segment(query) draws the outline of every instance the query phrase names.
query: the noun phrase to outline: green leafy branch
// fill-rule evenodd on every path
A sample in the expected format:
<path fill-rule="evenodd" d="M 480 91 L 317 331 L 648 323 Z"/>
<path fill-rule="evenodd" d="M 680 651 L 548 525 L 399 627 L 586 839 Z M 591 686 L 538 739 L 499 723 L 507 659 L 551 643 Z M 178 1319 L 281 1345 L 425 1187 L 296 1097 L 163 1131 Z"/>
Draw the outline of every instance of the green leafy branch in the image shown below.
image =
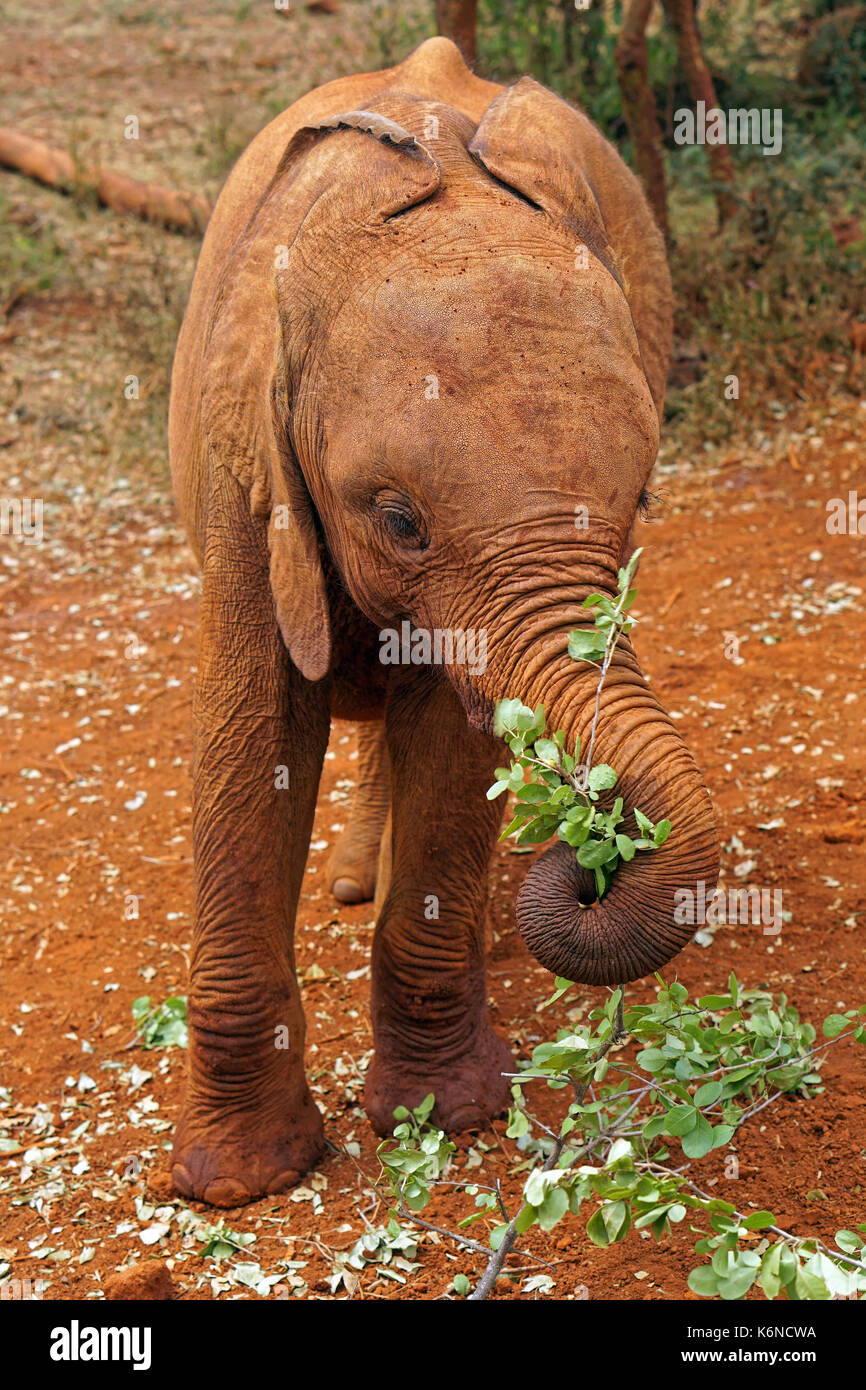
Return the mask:
<path fill-rule="evenodd" d="M 593 874 L 599 899 L 605 894 L 619 863 L 631 861 L 637 852 L 659 848 L 670 835 L 671 823 L 666 818 L 655 825 L 637 808 L 632 809 L 639 834 L 634 838 L 622 829 L 624 801 L 618 796 L 609 812 L 597 806 L 601 793 L 615 788 L 618 774 L 609 764 L 592 764 L 601 694 L 618 640 L 633 629 L 636 620 L 628 616 L 638 590 L 630 585 L 642 550 L 637 549 L 619 574 L 617 602 L 597 593 L 588 595 L 583 606 L 594 611 L 593 627 L 569 632 L 568 651 L 573 660 L 592 665 L 600 671 L 585 763 L 579 764 L 581 741 L 577 739 L 573 754 L 564 751 L 565 733 L 559 730 L 548 739 L 544 704 L 533 710 L 515 698 L 498 702 L 494 728 L 507 744 L 514 758 L 509 767 L 496 768 L 496 780 L 487 792 L 489 801 L 510 790 L 516 796 L 513 817 L 500 836 L 501 840 L 513 835 L 520 845 L 541 843 L 555 836 L 575 849 L 578 864 Z"/>
<path fill-rule="evenodd" d="M 187 1000 L 185 996 L 171 996 L 162 1003 L 153 1005 L 150 996 L 140 996 L 132 1002 L 132 1013 L 137 1029 L 137 1038 L 145 1049 L 177 1046 L 185 1049 L 188 1045 Z"/>
<path fill-rule="evenodd" d="M 661 985 L 655 1003 L 625 1007 L 619 988 L 582 1024 L 535 1048 L 529 1065 L 516 1076 L 507 1134 L 529 1158 L 520 1165 L 529 1169 L 518 1210 L 510 1218 L 500 1190 L 471 1181 L 455 1183 L 475 1198 L 475 1207 L 455 1233 L 417 1218 L 448 1170 L 455 1147 L 428 1123 L 433 1097 L 412 1116 L 404 1111 L 392 1142 L 378 1150 L 384 1176 L 399 1198 L 401 1214 L 487 1257 L 486 1267 L 470 1299 L 480 1301 L 490 1294 L 520 1236 L 534 1226 L 546 1232 L 589 1202 L 594 1208 L 585 1228 L 590 1241 L 603 1248 L 625 1238 L 631 1228 L 649 1230 L 657 1240 L 691 1214 L 705 1220 L 694 1250 L 712 1257 L 688 1276 L 691 1289 L 702 1295 L 738 1300 L 757 1282 L 767 1298 L 805 1299 L 866 1296 L 866 1225 L 836 1233 L 835 1246 L 784 1231 L 771 1211 L 742 1213 L 733 1204 L 700 1189 L 688 1174 L 692 1163 L 728 1145 L 740 1127 L 784 1094 L 815 1095 L 821 1088 L 820 1053 L 843 1039 L 866 1045 L 866 1007 L 828 1016 L 822 1042 L 784 996 L 745 990 L 733 974 L 726 993 L 702 996 L 695 1005 L 682 984 Z M 538 1124 L 527 1108 L 523 1090 L 535 1081 L 572 1096 L 557 1130 Z M 466 1226 L 500 1213 L 485 1246 L 460 1234 Z M 622 1060 L 618 1053 L 627 1039 L 638 1046 L 633 1061 Z M 679 1146 L 685 1163 L 671 1165 L 670 1145 Z M 560 979 L 550 1004 L 572 986 Z"/>

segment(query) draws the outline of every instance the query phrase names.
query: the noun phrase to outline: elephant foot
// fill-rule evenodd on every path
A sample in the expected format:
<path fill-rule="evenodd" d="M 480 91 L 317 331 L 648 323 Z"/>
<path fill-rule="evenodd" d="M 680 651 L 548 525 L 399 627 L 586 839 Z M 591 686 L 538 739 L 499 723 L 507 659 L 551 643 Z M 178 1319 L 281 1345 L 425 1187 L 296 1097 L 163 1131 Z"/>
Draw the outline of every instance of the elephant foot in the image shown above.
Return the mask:
<path fill-rule="evenodd" d="M 331 893 L 338 901 L 348 904 L 355 904 L 372 900 L 375 892 L 379 851 L 379 837 L 372 841 L 367 837 L 360 837 L 350 826 L 339 838 L 330 857 L 328 865 L 328 880 Z"/>
<path fill-rule="evenodd" d="M 365 1089 L 365 1107 L 373 1129 L 382 1136 L 390 1135 L 397 1123 L 393 1113 L 400 1105 L 413 1110 L 431 1091 L 436 1098 L 430 1121 L 450 1134 L 482 1130 L 503 1113 L 509 1103 L 512 1083 L 510 1076 L 517 1069 L 507 1044 L 487 1026 L 475 1039 L 470 1050 L 462 1055 L 437 1058 L 431 1051 L 422 1067 L 417 1064 L 417 1051 L 412 1062 L 400 1062 L 391 1054 L 385 1057 L 374 1056 L 368 1070 Z"/>
<path fill-rule="evenodd" d="M 270 1117 L 234 1113 L 222 1118 L 211 1109 L 205 1112 L 186 1106 L 177 1127 L 172 1157 L 172 1185 L 181 1196 L 223 1208 L 236 1207 L 283 1191 L 294 1185 L 323 1157 L 326 1149 L 322 1119 L 311 1098 L 301 1117 L 276 1122 Z"/>

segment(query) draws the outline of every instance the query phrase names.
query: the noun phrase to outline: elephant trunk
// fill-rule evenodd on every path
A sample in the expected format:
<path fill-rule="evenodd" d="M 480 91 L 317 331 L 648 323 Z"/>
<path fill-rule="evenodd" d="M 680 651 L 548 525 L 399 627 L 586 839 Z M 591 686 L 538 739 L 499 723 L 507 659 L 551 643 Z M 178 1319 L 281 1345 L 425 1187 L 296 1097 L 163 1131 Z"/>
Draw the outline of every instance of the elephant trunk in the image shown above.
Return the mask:
<path fill-rule="evenodd" d="M 621 861 L 603 898 L 597 898 L 593 873 L 577 864 L 575 849 L 560 841 L 546 851 L 530 869 L 517 898 L 517 929 L 535 959 L 558 976 L 591 985 L 617 985 L 659 970 L 688 943 L 700 923 L 690 906 L 708 899 L 716 885 L 719 866 L 718 834 L 710 799 L 691 756 L 673 724 L 650 693 L 631 650 L 618 651 L 602 691 L 592 761 L 611 765 L 619 776 L 615 790 L 603 794 L 598 805 L 607 809 L 617 795 L 623 797 L 625 818 L 620 830 L 634 837 L 641 835 L 632 816 L 636 807 L 655 823 L 669 818 L 673 829 L 662 847 L 638 852 L 630 862 Z M 541 670 L 514 670 L 508 677 L 508 691 L 533 706 L 540 701 L 547 707 L 547 730 L 564 729 L 566 750 L 573 750 L 577 735 L 581 738 L 581 762 L 585 759 L 599 681 L 561 654 Z"/>

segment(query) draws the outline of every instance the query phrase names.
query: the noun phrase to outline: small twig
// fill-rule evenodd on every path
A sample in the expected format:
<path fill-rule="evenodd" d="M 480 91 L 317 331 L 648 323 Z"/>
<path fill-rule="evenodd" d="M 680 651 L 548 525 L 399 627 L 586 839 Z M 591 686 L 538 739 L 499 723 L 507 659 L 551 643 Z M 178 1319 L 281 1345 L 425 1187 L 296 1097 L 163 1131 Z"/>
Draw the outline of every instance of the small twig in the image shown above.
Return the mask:
<path fill-rule="evenodd" d="M 474 1252 L 488 1256 L 493 1255 L 489 1247 L 471 1239 L 429 1222 L 415 1215 L 403 1206 L 394 1213 L 404 1219 L 456 1242 Z M 547 1267 L 549 1263 L 527 1251 L 515 1249 L 515 1253 L 536 1263 Z"/>
<path fill-rule="evenodd" d="M 678 587 L 670 597 L 667 602 L 660 610 L 658 615 L 660 619 L 665 617 L 682 594 L 682 589 Z"/>

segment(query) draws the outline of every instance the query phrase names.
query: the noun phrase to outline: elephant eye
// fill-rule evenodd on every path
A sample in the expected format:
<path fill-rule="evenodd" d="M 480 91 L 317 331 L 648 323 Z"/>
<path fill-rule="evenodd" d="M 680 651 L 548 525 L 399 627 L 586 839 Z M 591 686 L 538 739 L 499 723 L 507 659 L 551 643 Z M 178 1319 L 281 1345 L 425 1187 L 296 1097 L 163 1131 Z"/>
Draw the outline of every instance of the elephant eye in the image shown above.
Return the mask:
<path fill-rule="evenodd" d="M 405 545 L 418 549 L 425 548 L 427 543 L 422 524 L 407 499 L 390 493 L 378 495 L 375 500 L 384 526 L 387 530 L 390 537 Z"/>

